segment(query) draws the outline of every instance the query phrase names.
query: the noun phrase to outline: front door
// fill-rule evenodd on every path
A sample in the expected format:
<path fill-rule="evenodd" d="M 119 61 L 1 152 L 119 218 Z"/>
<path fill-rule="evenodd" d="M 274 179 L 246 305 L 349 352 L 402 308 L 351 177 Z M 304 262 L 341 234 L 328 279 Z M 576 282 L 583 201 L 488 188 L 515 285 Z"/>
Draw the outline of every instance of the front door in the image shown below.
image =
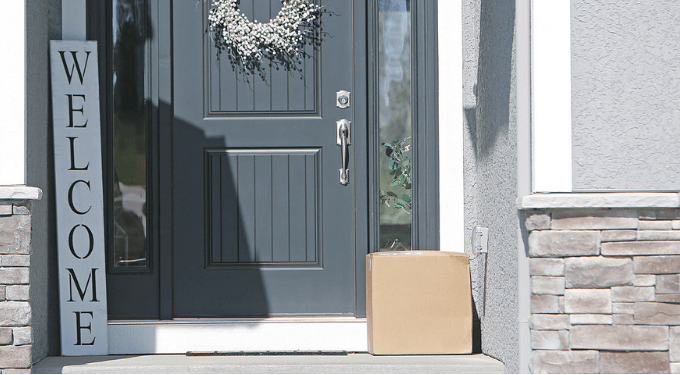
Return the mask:
<path fill-rule="evenodd" d="M 206 29 L 210 1 L 175 0 L 172 8 L 173 121 L 159 126 L 162 132 L 169 132 L 170 143 L 159 145 L 171 157 L 161 161 L 161 169 L 171 172 L 171 194 L 160 200 L 161 215 L 172 215 L 171 233 L 160 233 L 172 237 L 171 263 L 160 261 L 171 268 L 172 288 L 172 314 L 174 318 L 217 317 L 255 317 L 297 315 L 355 315 L 355 274 L 356 270 L 355 211 L 366 211 L 366 207 L 357 207 L 357 195 L 366 194 L 367 188 L 356 188 L 356 170 L 365 171 L 365 161 L 355 159 L 356 145 L 365 144 L 366 122 L 352 117 L 357 113 L 365 113 L 365 95 L 355 92 L 355 81 L 366 74 L 354 63 L 355 43 L 353 0 L 324 1 L 323 30 L 325 36 L 320 46 L 307 50 L 310 55 L 296 72 L 267 67 L 263 75 L 244 76 L 235 71 L 226 56 L 219 57 Z M 281 0 L 240 0 L 240 9 L 250 20 L 268 20 L 274 18 L 281 7 Z M 341 147 L 337 145 L 336 120 L 351 120 L 349 155 L 349 185 L 340 185 Z M 338 108 L 336 94 L 340 89 L 353 92 L 349 108 Z"/>

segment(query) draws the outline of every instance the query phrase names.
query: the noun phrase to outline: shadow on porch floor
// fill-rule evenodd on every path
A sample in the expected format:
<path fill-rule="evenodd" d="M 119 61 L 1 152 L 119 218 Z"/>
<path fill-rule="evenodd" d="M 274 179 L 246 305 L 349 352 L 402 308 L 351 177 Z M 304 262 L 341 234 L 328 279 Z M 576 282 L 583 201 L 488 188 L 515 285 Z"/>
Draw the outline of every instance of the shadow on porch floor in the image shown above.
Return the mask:
<path fill-rule="evenodd" d="M 451 374 L 462 373 L 504 373 L 504 367 L 501 362 L 482 354 L 441 356 L 374 356 L 364 353 L 353 353 L 345 356 L 196 356 L 174 355 L 110 356 L 68 357 L 48 357 L 33 366 L 32 373 L 100 373 L 104 374 L 129 373 L 447 373 Z"/>

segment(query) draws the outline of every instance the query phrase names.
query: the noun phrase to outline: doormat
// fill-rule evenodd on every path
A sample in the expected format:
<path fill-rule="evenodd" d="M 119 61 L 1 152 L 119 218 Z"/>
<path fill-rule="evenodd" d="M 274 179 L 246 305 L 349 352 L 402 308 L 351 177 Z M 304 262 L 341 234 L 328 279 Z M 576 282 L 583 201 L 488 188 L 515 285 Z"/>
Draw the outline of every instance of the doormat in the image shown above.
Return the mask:
<path fill-rule="evenodd" d="M 347 356 L 349 352 L 343 351 L 188 351 L 185 356 Z"/>

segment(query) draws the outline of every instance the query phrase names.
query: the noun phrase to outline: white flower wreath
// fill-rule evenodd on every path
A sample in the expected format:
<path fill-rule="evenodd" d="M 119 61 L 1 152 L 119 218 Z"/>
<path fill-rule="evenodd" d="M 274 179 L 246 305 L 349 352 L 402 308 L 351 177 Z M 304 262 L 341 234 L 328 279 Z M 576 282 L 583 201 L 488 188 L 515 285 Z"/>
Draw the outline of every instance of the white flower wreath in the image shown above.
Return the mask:
<path fill-rule="evenodd" d="M 208 18 L 210 31 L 218 51 L 227 51 L 231 62 L 247 70 L 259 67 L 259 63 L 264 56 L 289 68 L 302 61 L 306 55 L 304 48 L 305 44 L 319 43 L 320 39 L 320 18 L 323 8 L 306 0 L 282 0 L 283 7 L 276 17 L 267 23 L 259 23 L 255 20 L 251 22 L 237 7 L 238 0 L 214 0 Z"/>

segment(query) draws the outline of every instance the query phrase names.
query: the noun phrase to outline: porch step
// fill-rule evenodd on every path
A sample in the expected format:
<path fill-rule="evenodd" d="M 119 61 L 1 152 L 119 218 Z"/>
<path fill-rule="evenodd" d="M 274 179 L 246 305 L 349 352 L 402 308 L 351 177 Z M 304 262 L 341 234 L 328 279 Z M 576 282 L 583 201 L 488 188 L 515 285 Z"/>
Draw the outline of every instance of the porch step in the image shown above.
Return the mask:
<path fill-rule="evenodd" d="M 447 373 L 451 374 L 464 373 L 504 373 L 504 367 L 501 362 L 483 354 L 440 356 L 374 356 L 364 353 L 353 353 L 346 356 L 204 356 L 169 355 L 115 356 L 62 357 L 48 357 L 33 366 L 32 373 L 96 373 L 106 374 L 129 373 L 284 373 L 370 373 L 374 374 L 391 373 Z"/>

